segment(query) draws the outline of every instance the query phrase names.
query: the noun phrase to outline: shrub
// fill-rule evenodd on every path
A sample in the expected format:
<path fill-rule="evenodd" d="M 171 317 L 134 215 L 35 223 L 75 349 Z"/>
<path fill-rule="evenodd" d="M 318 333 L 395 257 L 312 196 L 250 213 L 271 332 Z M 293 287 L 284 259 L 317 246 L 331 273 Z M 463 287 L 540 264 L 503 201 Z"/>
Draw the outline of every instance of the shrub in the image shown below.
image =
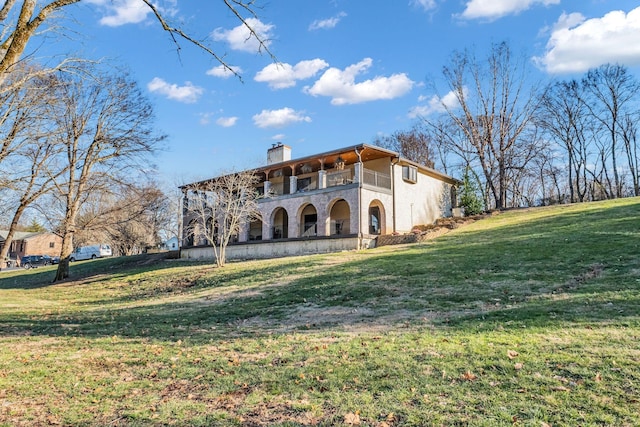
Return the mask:
<path fill-rule="evenodd" d="M 484 211 L 484 205 L 480 196 L 476 180 L 472 180 L 470 176 L 470 168 L 466 167 L 463 179 L 463 185 L 460 197 L 460 206 L 464 208 L 465 216 L 471 216 L 479 214 Z"/>

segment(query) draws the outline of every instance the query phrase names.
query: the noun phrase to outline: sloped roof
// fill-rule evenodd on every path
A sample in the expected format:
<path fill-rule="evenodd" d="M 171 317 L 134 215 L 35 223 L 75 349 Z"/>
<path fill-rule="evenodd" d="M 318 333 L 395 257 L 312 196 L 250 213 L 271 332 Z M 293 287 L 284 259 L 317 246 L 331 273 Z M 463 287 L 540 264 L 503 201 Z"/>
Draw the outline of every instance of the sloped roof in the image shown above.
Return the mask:
<path fill-rule="evenodd" d="M 253 170 L 254 173 L 264 173 L 282 168 L 307 162 L 322 159 L 323 163 L 329 164 L 333 164 L 339 156 L 347 165 L 358 162 L 359 158 L 364 162 L 377 159 L 391 157 L 402 163 L 414 165 L 426 174 L 451 184 L 460 184 L 460 181 L 450 176 L 402 157 L 396 152 L 383 148 L 367 144 L 360 144 L 351 146 L 320 153 L 312 155 L 258 167 Z M 183 189 L 202 184 L 218 179 L 220 176 L 213 178 L 181 186 L 178 188 Z"/>
<path fill-rule="evenodd" d="M 14 233 L 13 240 L 26 240 L 32 237 L 39 235 L 46 234 L 50 234 L 47 232 L 19 232 L 19 231 Z M 7 230 L 0 230 L 0 240 L 1 240 L 5 241 L 9 231 Z"/>

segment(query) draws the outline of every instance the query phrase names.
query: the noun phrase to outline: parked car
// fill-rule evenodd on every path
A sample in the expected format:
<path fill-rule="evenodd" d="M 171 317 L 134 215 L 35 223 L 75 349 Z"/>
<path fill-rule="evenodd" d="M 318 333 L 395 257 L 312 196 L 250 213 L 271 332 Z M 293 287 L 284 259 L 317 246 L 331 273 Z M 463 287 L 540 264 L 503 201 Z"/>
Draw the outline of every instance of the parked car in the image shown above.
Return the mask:
<path fill-rule="evenodd" d="M 69 259 L 71 262 L 76 261 L 84 260 L 93 259 L 104 257 L 112 256 L 112 250 L 110 246 L 106 244 L 101 244 L 97 245 L 94 245 L 79 247 L 72 253 Z"/>
<path fill-rule="evenodd" d="M 21 258 L 21 264 L 24 269 L 36 268 L 39 266 L 45 266 L 53 263 L 51 257 L 44 255 L 28 255 Z"/>

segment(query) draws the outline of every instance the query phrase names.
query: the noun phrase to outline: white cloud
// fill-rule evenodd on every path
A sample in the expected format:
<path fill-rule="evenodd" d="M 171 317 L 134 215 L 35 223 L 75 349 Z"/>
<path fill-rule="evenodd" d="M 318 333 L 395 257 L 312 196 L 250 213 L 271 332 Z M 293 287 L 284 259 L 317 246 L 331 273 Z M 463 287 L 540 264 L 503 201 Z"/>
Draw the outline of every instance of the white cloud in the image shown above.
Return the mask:
<path fill-rule="evenodd" d="M 434 0 L 413 0 L 409 3 L 411 4 L 422 8 L 426 11 L 433 9 L 436 7 L 436 1 Z"/>
<path fill-rule="evenodd" d="M 151 10 L 144 2 L 137 0 L 89 0 L 87 2 L 98 6 L 106 11 L 106 16 L 103 16 L 99 21 L 101 25 L 111 26 L 113 27 L 133 23 L 138 23 L 144 21 Z"/>
<path fill-rule="evenodd" d="M 395 74 L 388 77 L 378 77 L 358 83 L 354 82 L 357 75 L 369 69 L 372 64 L 372 58 L 366 58 L 362 61 L 348 67 L 344 70 L 333 68 L 328 69 L 313 86 L 305 88 L 305 92 L 314 96 L 327 96 L 332 97 L 331 103 L 335 105 L 354 104 L 385 99 L 392 99 L 402 96 L 412 89 L 414 82 L 409 79 L 405 73 Z"/>
<path fill-rule="evenodd" d="M 238 119 L 238 117 L 221 117 L 216 120 L 216 124 L 223 127 L 232 127 L 237 123 Z"/>
<path fill-rule="evenodd" d="M 274 63 L 268 65 L 256 74 L 254 80 L 260 82 L 267 82 L 272 89 L 281 89 L 295 86 L 297 80 L 307 79 L 316 75 L 321 70 L 329 66 L 329 64 L 323 60 L 319 59 L 315 59 L 298 62 L 295 66 L 285 63 L 278 64 Z"/>
<path fill-rule="evenodd" d="M 175 84 L 171 84 L 156 76 L 147 86 L 148 90 L 153 93 L 158 93 L 170 99 L 185 103 L 195 103 L 204 91 L 202 88 L 195 86 L 190 82 L 185 82 L 185 86 L 179 86 Z"/>
<path fill-rule="evenodd" d="M 272 140 L 281 141 L 285 139 L 286 135 L 284 134 L 276 134 L 271 137 Z"/>
<path fill-rule="evenodd" d="M 267 128 L 271 127 L 276 128 L 281 128 L 299 122 L 311 122 L 311 118 L 304 115 L 304 112 L 296 111 L 287 107 L 277 110 L 262 110 L 262 112 L 253 116 L 253 120 L 255 125 L 261 128 Z"/>
<path fill-rule="evenodd" d="M 422 96 L 418 97 L 420 102 L 427 101 L 427 104 L 414 107 L 409 111 L 408 117 L 410 118 L 425 117 L 433 113 L 441 113 L 446 111 L 446 109 L 456 109 L 459 105 L 457 96 L 454 92 L 450 91 L 445 96 L 441 97 L 434 95 L 430 98 Z M 465 95 L 467 91 L 466 88 L 464 88 Z"/>
<path fill-rule="evenodd" d="M 471 0 L 466 3 L 466 8 L 460 16 L 465 19 L 487 19 L 494 20 L 512 14 L 517 14 L 539 4 L 546 6 L 560 4 L 560 0 Z"/>
<path fill-rule="evenodd" d="M 263 42 L 266 47 L 270 46 L 271 31 L 276 27 L 270 24 L 264 24 L 259 19 L 253 18 L 247 18 L 246 25 L 242 24 L 230 30 L 218 28 L 213 31 L 212 36 L 215 41 L 223 41 L 229 44 L 232 49 L 254 53 L 259 52 L 261 47 L 258 40 L 250 31 L 247 25 L 254 31 Z"/>
<path fill-rule="evenodd" d="M 206 74 L 212 76 L 222 78 L 228 78 L 234 76 L 234 71 L 238 75 L 242 74 L 243 70 L 237 66 L 230 66 L 233 72 L 223 65 L 219 65 L 210 69 L 206 71 Z"/>
<path fill-rule="evenodd" d="M 341 12 L 333 17 L 328 19 L 322 20 L 316 20 L 311 23 L 309 27 L 310 31 L 322 29 L 331 29 L 337 26 L 341 19 L 347 16 L 346 12 Z"/>
<path fill-rule="evenodd" d="M 606 63 L 617 63 L 625 65 L 633 65 L 640 64 L 640 6 L 626 14 L 622 11 L 612 11 L 606 14 L 601 18 L 586 19 L 581 14 L 562 15 L 555 25 L 546 46 L 546 52 L 543 56 L 533 58 L 536 63 L 550 73 L 560 73 L 581 72 Z"/>

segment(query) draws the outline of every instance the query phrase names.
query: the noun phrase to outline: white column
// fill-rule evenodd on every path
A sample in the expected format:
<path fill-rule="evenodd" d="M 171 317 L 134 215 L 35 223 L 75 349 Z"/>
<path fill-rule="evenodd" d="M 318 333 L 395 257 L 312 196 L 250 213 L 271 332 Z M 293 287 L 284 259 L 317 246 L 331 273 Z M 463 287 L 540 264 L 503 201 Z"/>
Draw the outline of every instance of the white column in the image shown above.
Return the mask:
<path fill-rule="evenodd" d="M 319 170 L 318 173 L 318 189 L 322 189 L 327 188 L 326 181 L 326 171 L 324 170 Z"/>
<path fill-rule="evenodd" d="M 354 164 L 354 182 L 358 183 L 361 181 L 362 171 L 362 163 L 360 162 Z"/>

